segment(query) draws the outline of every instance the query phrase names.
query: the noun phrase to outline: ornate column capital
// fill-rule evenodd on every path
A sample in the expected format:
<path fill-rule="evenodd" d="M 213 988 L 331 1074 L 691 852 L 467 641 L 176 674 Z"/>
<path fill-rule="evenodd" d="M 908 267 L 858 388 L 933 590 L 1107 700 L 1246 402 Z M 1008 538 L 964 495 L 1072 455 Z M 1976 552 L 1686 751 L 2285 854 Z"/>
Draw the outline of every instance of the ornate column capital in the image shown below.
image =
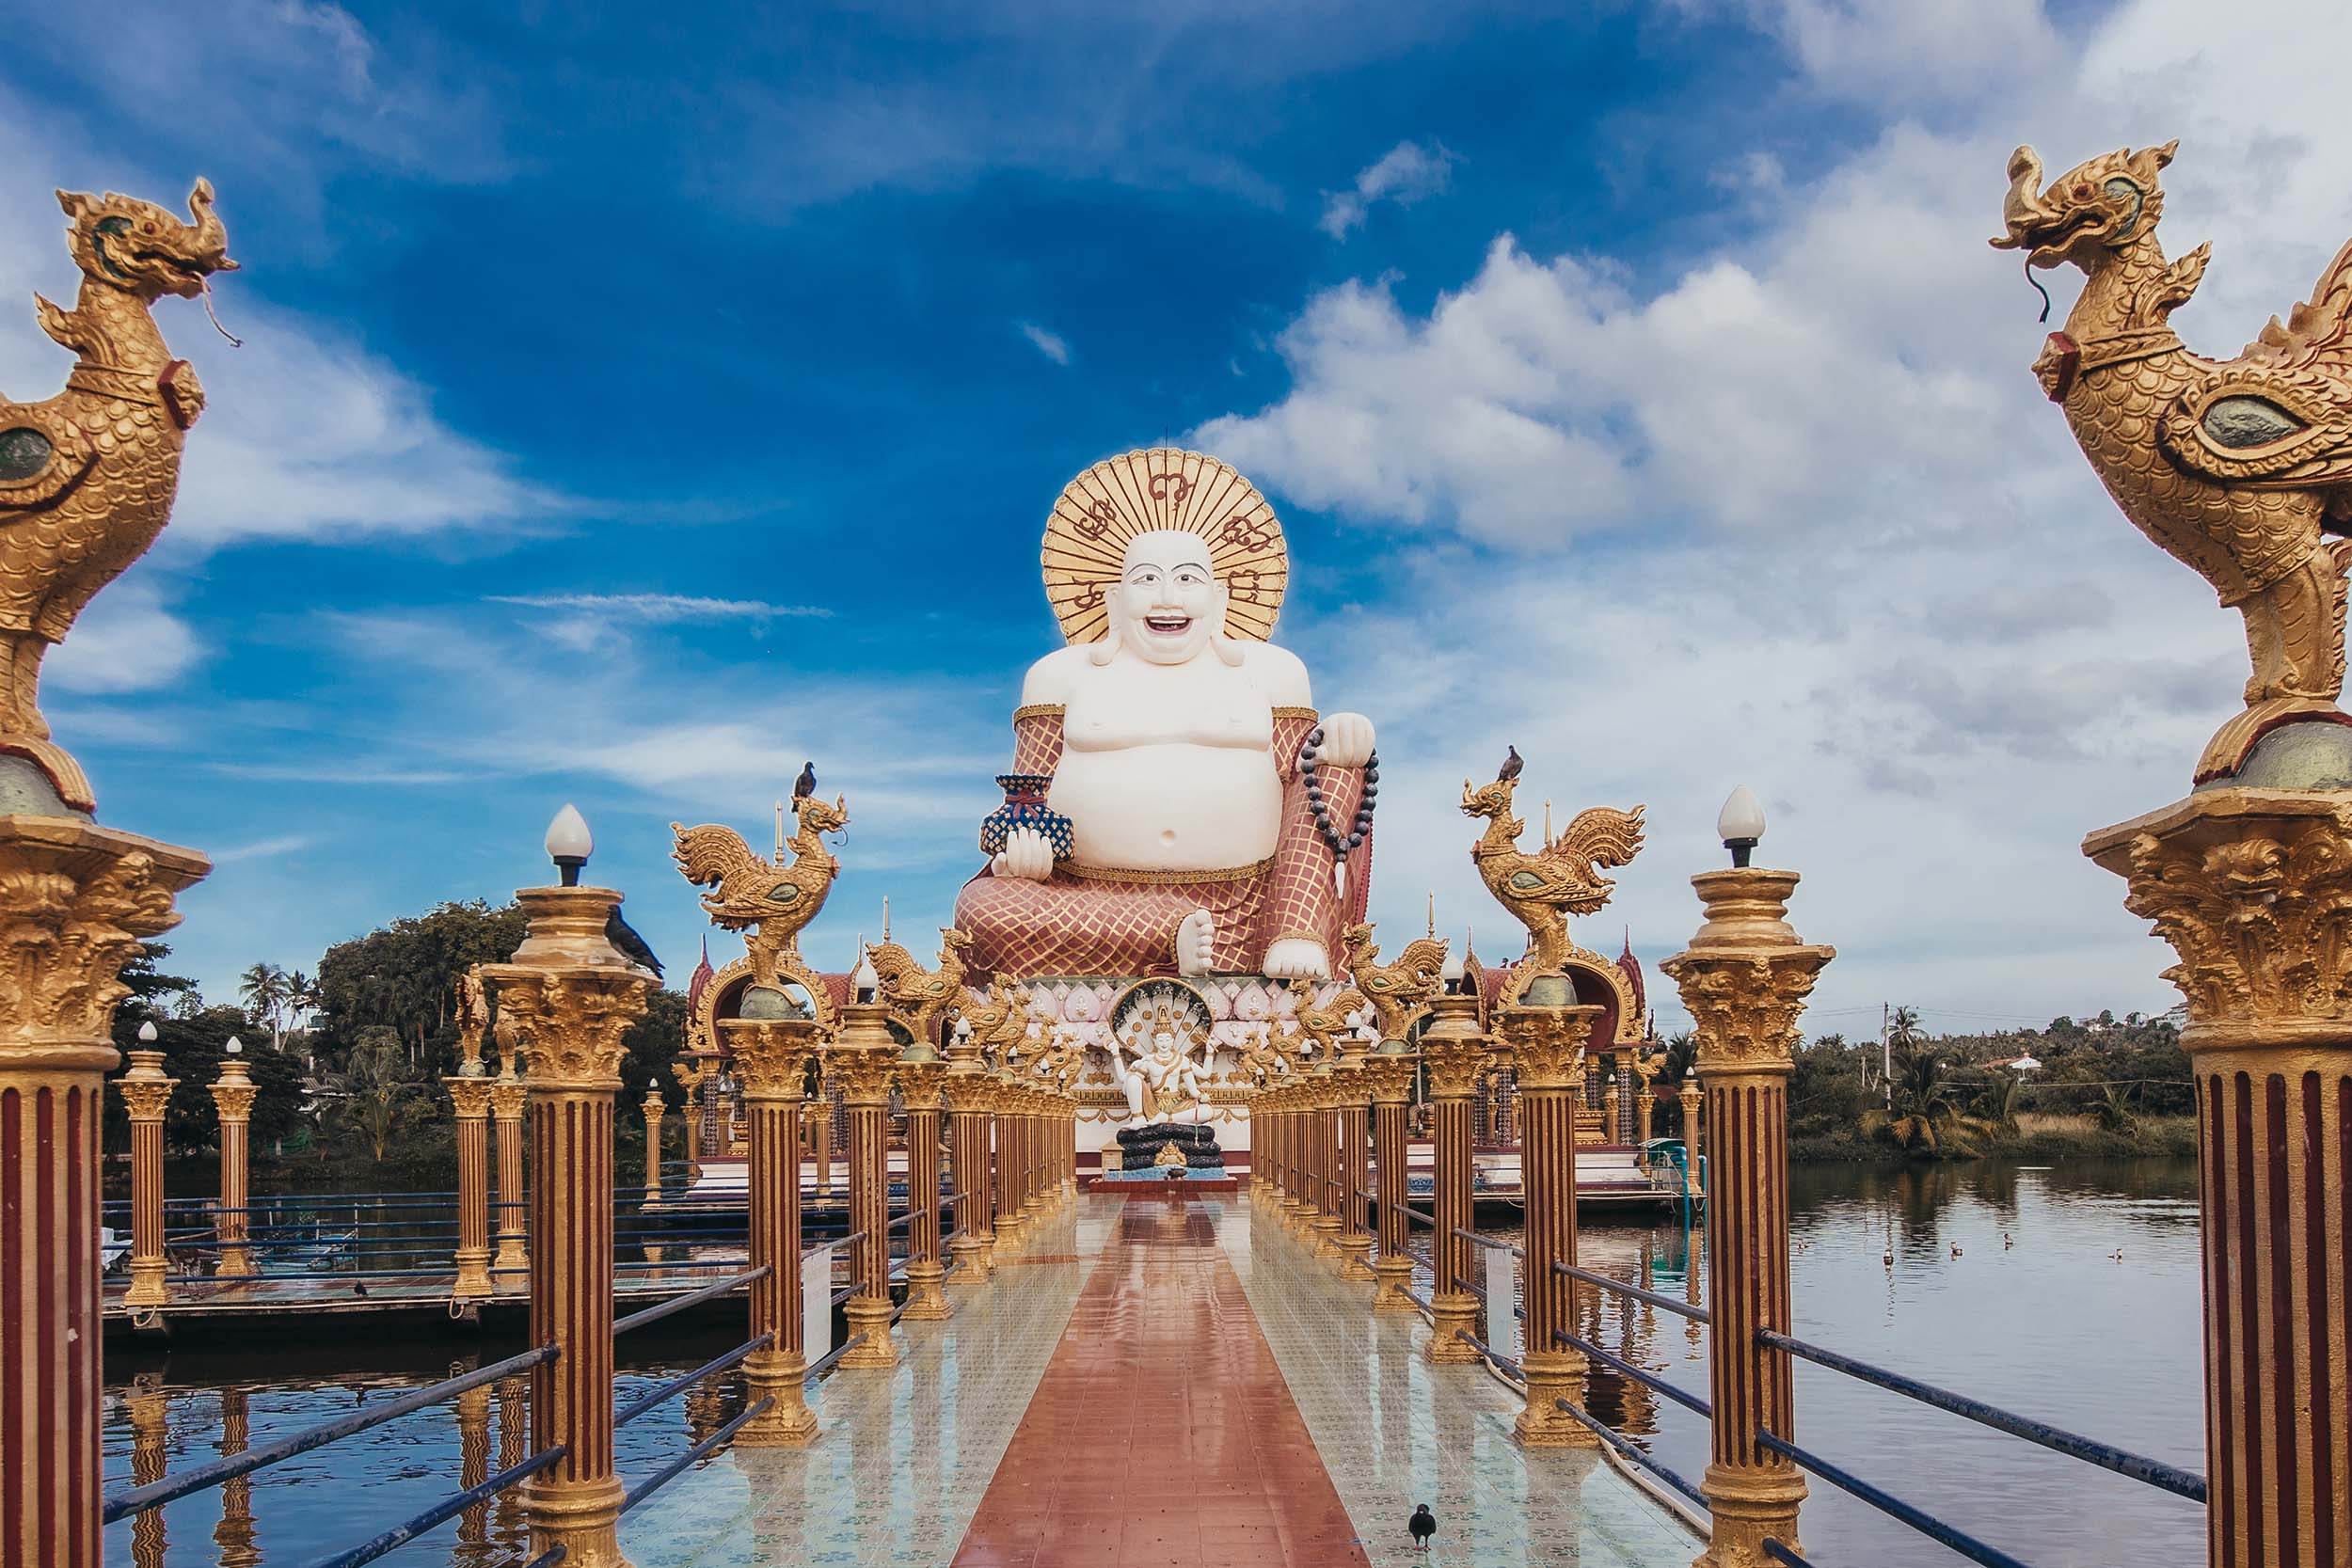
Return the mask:
<path fill-rule="evenodd" d="M 503 1121 L 516 1121 L 522 1117 L 527 1098 L 527 1085 L 519 1079 L 490 1080 L 491 1097 L 495 1118 Z"/>
<path fill-rule="evenodd" d="M 1664 960 L 1660 967 L 1676 979 L 1684 1004 L 1697 1024 L 1699 1071 L 1787 1073 L 1791 1069 L 1797 1021 L 1820 970 L 1835 955 L 1834 947 L 1804 943 L 1785 919 L 1787 900 L 1800 879 L 1795 872 L 1742 867 L 1704 873 L 1692 879 L 1707 917 L 1689 948 Z"/>
<path fill-rule="evenodd" d="M 891 1073 L 899 1049 L 887 1028 L 885 1005 L 878 1002 L 852 1003 L 841 1006 L 841 1023 L 821 1053 L 824 1068 L 848 1106 L 887 1104 Z"/>
<path fill-rule="evenodd" d="M 1601 1009 L 1596 1005 L 1549 1006 L 1522 1005 L 1502 1009 L 1497 1020 L 1498 1057 L 1504 1065 L 1517 1067 L 1518 1087 L 1523 1091 L 1572 1088 L 1583 1081 L 1582 1054 L 1592 1025 Z"/>
<path fill-rule="evenodd" d="M 1364 1062 L 1364 1075 L 1373 1103 L 1402 1105 L 1408 1101 L 1414 1070 L 1414 1058 L 1409 1054 L 1391 1055 L 1375 1052 Z"/>
<path fill-rule="evenodd" d="M 937 1112 L 941 1108 L 943 1085 L 949 1069 L 944 1060 L 933 1058 L 922 1060 L 899 1060 L 893 1064 L 892 1072 L 907 1110 Z"/>
<path fill-rule="evenodd" d="M 2352 800 L 2341 794 L 2234 787 L 2202 791 L 2142 817 L 2091 833 L 2082 845 L 2087 856 L 2127 880 L 2126 909 L 2148 919 L 2179 958 L 2164 974 L 2185 997 L 2189 1021 L 2181 1039 L 2185 1051 L 2306 1039 L 2312 1044 L 2340 1044 L 2352 1022 Z"/>
<path fill-rule="evenodd" d="M 165 1076 L 162 1068 L 165 1053 L 158 1050 L 135 1050 L 127 1053 L 131 1068 L 115 1083 L 133 1121 L 161 1121 L 172 1092 L 181 1081 Z"/>
<path fill-rule="evenodd" d="M 1478 1027 L 1479 998 L 1468 992 L 1437 996 L 1431 1005 L 1434 1015 L 1421 1039 L 1421 1056 L 1428 1076 L 1428 1091 L 1431 1099 L 1466 1099 L 1475 1091 L 1477 1080 L 1487 1065 L 1489 1045 Z"/>
<path fill-rule="evenodd" d="M 737 1018 L 718 1021 L 717 1028 L 729 1049 L 747 1102 L 798 1101 L 803 1098 L 806 1060 L 817 1049 L 818 1025 L 814 1020 L 803 1018 L 757 1019 Z"/>
<path fill-rule="evenodd" d="M 461 1118 L 483 1118 L 489 1113 L 495 1081 L 478 1077 L 448 1076 L 442 1080 L 449 1092 L 457 1116 Z M 214 1093 L 218 1094 L 220 1089 L 216 1085 Z"/>
<path fill-rule="evenodd" d="M 604 936 L 607 921 L 623 897 L 616 890 L 590 887 L 540 886 L 516 891 L 528 921 L 527 933 L 509 963 L 478 966 L 480 978 L 498 987 L 501 1035 L 509 1025 L 527 1063 L 527 1080 L 533 1088 L 616 1090 L 624 1034 L 644 1013 L 653 975 L 623 957 Z"/>
<path fill-rule="evenodd" d="M 0 1065 L 105 1071 L 119 1060 L 107 1039 L 114 1006 L 128 991 L 119 974 L 141 942 L 178 925 L 173 897 L 208 873 L 211 863 L 199 853 L 68 816 L 0 816 Z"/>
<path fill-rule="evenodd" d="M 208 1088 L 215 1102 L 219 1117 L 224 1121 L 247 1121 L 260 1087 L 252 1082 L 242 1056 L 230 1056 L 224 1063 L 220 1076 Z"/>

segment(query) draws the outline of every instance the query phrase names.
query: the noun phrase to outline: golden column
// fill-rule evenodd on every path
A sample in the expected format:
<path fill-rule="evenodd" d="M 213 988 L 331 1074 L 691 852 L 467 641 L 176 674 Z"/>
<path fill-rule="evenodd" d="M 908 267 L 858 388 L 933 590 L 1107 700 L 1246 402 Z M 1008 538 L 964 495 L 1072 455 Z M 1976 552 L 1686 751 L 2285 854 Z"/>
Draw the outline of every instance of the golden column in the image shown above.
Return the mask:
<path fill-rule="evenodd" d="M 509 963 L 483 967 L 484 977 L 498 984 L 501 1019 L 511 1018 L 528 1060 L 532 1227 L 536 1261 L 531 1276 L 531 1342 L 556 1347 L 559 1355 L 532 1370 L 532 1438 L 539 1448 L 562 1444 L 564 1456 L 525 1483 L 533 1555 L 564 1545 L 567 1568 L 626 1568 L 615 1532 L 625 1488 L 615 1471 L 612 1431 L 614 1121 L 625 1032 L 643 1015 L 652 977 L 612 948 L 604 932 L 623 895 L 614 890 L 576 885 L 594 844 L 584 820 L 567 804 L 548 831 L 547 849 L 562 870 L 564 885 L 518 889 L 528 931 Z"/>
<path fill-rule="evenodd" d="M 1726 803 L 1718 826 L 1736 864 L 1692 878 L 1707 918 L 1687 949 L 1663 962 L 1694 1022 L 1705 1114 L 1717 1146 L 1712 1186 L 1706 1208 L 1708 1296 L 1711 1311 L 1711 1457 L 1702 1485 L 1712 1518 L 1710 1544 L 1700 1561 L 1711 1568 L 1765 1568 L 1762 1541 L 1770 1536 L 1799 1554 L 1798 1512 L 1807 1487 L 1798 1467 L 1756 1443 L 1758 1429 L 1787 1440 L 1793 1431 L 1789 1358 L 1756 1344 L 1757 1330 L 1790 1331 L 1786 1098 L 1799 1013 L 1834 948 L 1802 942 L 1784 916 L 1799 875 L 1746 864 L 1764 824 L 1753 796 L 1742 788 Z"/>
<path fill-rule="evenodd" d="M 249 1475 L 239 1476 L 221 1483 L 221 1517 L 214 1534 L 217 1552 L 216 1568 L 257 1568 L 263 1559 L 256 1544 L 256 1528 L 251 1505 Z M 249 1443 L 248 1392 L 241 1387 L 223 1386 L 219 1395 L 221 1427 L 216 1450 L 225 1458 L 244 1453 Z"/>
<path fill-rule="evenodd" d="M 454 1105 L 458 1164 L 458 1237 L 454 1259 L 456 1275 L 453 1294 L 458 1301 L 478 1301 L 494 1295 L 494 1286 L 488 1271 L 490 1260 L 488 1195 L 488 1123 L 494 1085 L 475 1060 L 470 1076 L 465 1072 L 443 1079 Z"/>
<path fill-rule="evenodd" d="M 1682 1115 L 1682 1134 L 1685 1147 L 1686 1173 L 1686 1194 L 1697 1197 L 1703 1191 L 1701 1175 L 1703 1129 L 1701 1121 L 1701 1094 L 1694 1070 L 1685 1077 L 1677 1092 L 1677 1100 Z"/>
<path fill-rule="evenodd" d="M 834 1133 L 833 1087 L 829 1076 L 820 1069 L 818 1099 L 812 1110 L 816 1117 L 814 1136 L 814 1156 L 816 1166 L 816 1190 L 819 1196 L 830 1196 L 834 1187 Z"/>
<path fill-rule="evenodd" d="M 885 1022 L 886 1006 L 876 999 L 869 967 L 861 959 L 861 978 L 853 982 L 856 1000 L 842 1007 L 839 1032 L 824 1053 L 829 1074 L 841 1088 L 850 1126 L 849 1229 L 859 1238 L 851 1247 L 851 1275 L 857 1290 L 845 1306 L 846 1332 L 856 1343 L 835 1365 L 846 1370 L 884 1370 L 897 1364 L 896 1345 L 892 1339 L 886 1159 L 890 1074 L 898 1053 Z"/>
<path fill-rule="evenodd" d="M 1310 1098 L 1309 1117 L 1313 1165 L 1311 1177 L 1313 1197 L 1310 1225 L 1315 1257 L 1335 1258 L 1342 1256 L 1338 1239 L 1343 1224 L 1339 1187 L 1339 1118 L 1341 1089 L 1334 1064 L 1327 1054 L 1309 1074 L 1307 1092 Z"/>
<path fill-rule="evenodd" d="M 217 1109 L 220 1170 L 220 1212 L 215 1224 L 219 1253 L 215 1274 L 220 1276 L 248 1277 L 257 1272 L 246 1243 L 248 1222 L 249 1117 L 258 1091 L 242 1061 L 242 1042 L 233 1035 L 227 1043 L 221 1074 L 209 1088 Z"/>
<path fill-rule="evenodd" d="M 647 1200 L 657 1200 L 661 1196 L 662 1167 L 661 1130 L 666 1112 L 666 1101 L 657 1082 L 649 1085 L 641 1102 L 645 1130 L 644 1195 Z M 795 1133 L 795 1164 L 797 1167 L 797 1128 Z M 800 1097 L 796 1090 L 794 1097 L 796 1106 Z"/>
<path fill-rule="evenodd" d="M 773 1336 L 771 1343 L 746 1359 L 747 1402 L 772 1398 L 774 1404 L 741 1429 L 736 1442 L 752 1447 L 804 1445 L 817 1434 L 818 1421 L 803 1395 L 806 1369 L 801 1281 L 801 1226 L 799 1132 L 807 1060 L 814 1048 L 818 1026 L 781 991 L 755 986 L 744 994 L 741 1016 L 718 1022 L 741 1081 L 750 1122 L 748 1151 L 750 1263 L 769 1273 L 751 1287 L 749 1329 L 753 1337 Z"/>
<path fill-rule="evenodd" d="M 950 1037 L 947 1069 L 943 1080 L 943 1094 L 949 1113 L 950 1164 L 959 1231 L 951 1249 L 963 1267 L 965 1283 L 985 1280 L 992 1271 L 993 1192 L 990 1175 L 988 1103 L 992 1089 L 968 1022 L 960 1018 Z"/>
<path fill-rule="evenodd" d="M 1009 1243 L 1018 1241 L 1029 1223 L 1022 1211 L 1020 1119 L 1017 1109 L 1019 1090 L 1009 1070 L 1001 1068 L 991 1077 L 991 1100 L 996 1153 L 996 1199 L 995 1234 Z"/>
<path fill-rule="evenodd" d="M 2197 1082 L 2204 1293 L 2209 1562 L 2301 1565 L 2338 1560 L 2352 1546 L 2343 1523 L 2352 1500 L 2352 951 L 2342 940 L 2341 912 L 2352 896 L 2352 794 L 2222 785 L 2086 839 L 2086 853 L 2128 880 L 2127 910 L 2150 920 L 2181 960 L 2166 973 L 2186 997 L 2188 1022 L 2181 1037 Z"/>
<path fill-rule="evenodd" d="M 1555 1405 L 1558 1399 L 1584 1405 L 1586 1359 L 1581 1352 L 1556 1341 L 1555 1331 L 1571 1331 L 1576 1288 L 1554 1265 L 1578 1263 L 1574 1117 L 1581 1075 L 1581 1049 L 1599 1008 L 1573 1004 L 1573 987 L 1563 976 L 1541 976 L 1526 987 L 1520 1005 L 1502 1010 L 1497 1033 L 1515 1061 L 1525 1212 L 1523 1278 L 1525 1402 L 1513 1435 L 1530 1447 L 1598 1447 L 1598 1438 Z"/>
<path fill-rule="evenodd" d="M 130 1068 L 116 1085 L 128 1111 L 131 1131 L 133 1244 L 129 1259 L 130 1283 L 124 1301 L 133 1308 L 161 1307 L 169 1300 L 164 1245 L 163 1119 L 169 1098 L 178 1082 L 166 1076 L 161 1069 L 165 1053 L 151 1043 L 158 1037 L 154 1024 L 142 1023 L 138 1037 L 143 1046 L 129 1053 Z"/>
<path fill-rule="evenodd" d="M 1340 1128 L 1341 1228 L 1335 1240 L 1342 1258 L 1340 1278 L 1366 1283 L 1375 1278 L 1370 1260 L 1374 1239 L 1365 1227 L 1365 1193 L 1370 1178 L 1369 1074 L 1366 1040 L 1352 1028 L 1343 1038 L 1343 1050 L 1336 1067 Z"/>
<path fill-rule="evenodd" d="M 1048 1161 L 1047 1125 L 1050 1097 L 1031 1084 L 1024 1088 L 1024 1134 L 1026 1141 L 1025 1165 L 1027 1176 L 1026 1210 L 1034 1217 L 1041 1217 L 1051 1206 L 1047 1181 Z"/>
<path fill-rule="evenodd" d="M 1476 1331 L 1480 1310 L 1478 1298 L 1457 1283 L 1471 1274 L 1471 1245 L 1455 1233 L 1473 1227 L 1470 1099 L 1486 1066 L 1489 1047 L 1478 1028 L 1478 998 L 1461 978 L 1459 959 L 1448 958 L 1446 991 L 1432 1001 L 1433 1016 L 1422 1038 L 1422 1057 L 1427 1075 L 1435 1144 L 1434 1259 L 1436 1277 L 1431 1297 L 1433 1330 L 1427 1348 L 1427 1359 L 1438 1364 L 1481 1361 L 1481 1352 L 1463 1336 Z"/>
<path fill-rule="evenodd" d="M 1403 1039 L 1383 1040 L 1367 1059 L 1366 1070 L 1372 1095 L 1377 1218 L 1377 1253 L 1371 1266 L 1376 1286 L 1372 1308 L 1376 1312 L 1409 1312 L 1418 1310 L 1407 1295 L 1414 1266 L 1409 1248 L 1407 1115 L 1416 1060 Z"/>
<path fill-rule="evenodd" d="M 492 1395 L 487 1384 L 462 1391 L 454 1400 L 460 1443 L 460 1489 L 470 1491 L 489 1479 Z M 455 1535 L 457 1542 L 478 1554 L 487 1542 L 487 1528 L 491 1499 L 485 1497 L 462 1512 Z M 458 1376 L 472 1369 L 461 1362 L 453 1364 L 450 1376 Z"/>
<path fill-rule="evenodd" d="M 511 1025 L 502 1018 L 500 1032 L 504 1050 L 503 1070 L 491 1088 L 496 1134 L 498 1166 L 495 1270 L 525 1271 L 530 1267 L 524 1182 L 526 1086 L 518 1075 L 520 1050 Z"/>
<path fill-rule="evenodd" d="M 895 1070 L 905 1111 L 908 1180 L 911 1216 L 909 1226 L 908 1294 L 902 1317 L 917 1321 L 946 1321 L 953 1315 L 941 1285 L 946 1273 L 942 1259 L 939 1197 L 942 1085 L 948 1065 L 928 1042 L 918 1038 L 900 1053 Z"/>

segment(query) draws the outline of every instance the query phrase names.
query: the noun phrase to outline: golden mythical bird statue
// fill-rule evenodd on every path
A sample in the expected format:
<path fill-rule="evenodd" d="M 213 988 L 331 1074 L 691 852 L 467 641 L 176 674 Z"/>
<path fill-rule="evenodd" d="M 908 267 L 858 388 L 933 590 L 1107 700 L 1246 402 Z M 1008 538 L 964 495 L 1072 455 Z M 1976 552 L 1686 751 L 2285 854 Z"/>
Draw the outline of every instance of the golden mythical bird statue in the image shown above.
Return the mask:
<path fill-rule="evenodd" d="M 2236 359 L 2212 360 L 2188 353 L 2169 324 L 2169 313 L 2192 295 L 2208 265 L 2209 244 L 2168 262 L 2156 236 L 2165 197 L 2158 179 L 2178 143 L 2097 156 L 2044 185 L 2039 157 L 2026 146 L 2011 155 L 2004 232 L 1992 245 L 2025 251 L 2028 268 L 2074 264 L 2087 279 L 2062 331 L 2051 334 L 2034 370 L 2121 510 L 2153 542 L 2200 573 L 2244 619 L 2252 670 L 2241 711 L 2205 747 L 2196 782 L 2235 773 L 2260 736 L 2281 723 L 2309 718 L 2352 723 L 2335 705 L 2344 678 L 2345 570 L 2352 545 L 2324 535 L 2352 532 L 2352 244 L 2336 254 L 2309 300 L 2268 326 Z"/>
<path fill-rule="evenodd" d="M 1346 987 L 1334 993 L 1328 1005 L 1318 1006 L 1314 999 L 1320 985 L 1307 980 L 1292 980 L 1289 985 L 1297 1000 L 1294 1014 L 1300 1033 L 1313 1042 L 1317 1062 L 1335 1060 L 1343 1049 L 1340 1042 L 1353 1031 L 1351 1020 L 1365 1010 L 1369 1002 L 1360 990 Z"/>
<path fill-rule="evenodd" d="M 964 984 L 963 952 L 972 940 L 958 928 L 943 928 L 938 970 L 927 972 L 903 945 L 887 941 L 865 949 L 877 975 L 879 996 L 914 1038 L 936 1046 L 941 1043 L 941 1031 L 948 1016 L 970 1006 Z"/>
<path fill-rule="evenodd" d="M 212 274 L 233 269 L 209 182 L 199 180 L 189 198 L 190 224 L 157 206 L 122 196 L 56 193 L 70 221 L 68 248 L 84 276 L 73 309 L 35 295 L 39 324 L 53 340 L 80 356 L 62 393 L 42 403 L 19 404 L 0 396 L 0 751 L 24 756 L 41 768 L 67 807 L 87 812 L 95 804 L 87 777 L 71 754 L 52 741 L 38 702 L 40 660 L 99 591 L 147 550 L 167 520 L 176 492 L 184 436 L 204 407 L 204 394 L 192 368 L 169 355 L 150 307 L 164 294 L 197 298 Z"/>
<path fill-rule="evenodd" d="M 1403 1038 L 1415 1017 L 1438 990 L 1447 953 L 1447 942 L 1432 936 L 1409 942 L 1391 964 L 1380 965 L 1372 924 L 1364 923 L 1347 927 L 1342 939 L 1352 984 L 1375 1010 L 1381 1038 Z"/>
<path fill-rule="evenodd" d="M 743 933 L 755 984 L 776 989 L 785 977 L 802 984 L 819 1018 L 831 1022 L 832 1005 L 819 979 L 800 958 L 797 937 L 822 908 L 840 863 L 824 847 L 820 834 L 840 829 L 849 821 L 844 796 L 830 805 L 814 797 L 800 800 L 797 830 L 787 842 L 795 856 L 787 864 L 758 854 L 731 828 L 712 823 L 691 828 L 673 822 L 675 860 L 690 884 L 713 889 L 700 900 L 714 925 Z"/>
<path fill-rule="evenodd" d="M 1633 860 L 1643 844 L 1643 805 L 1628 811 L 1594 806 L 1579 813 L 1557 837 L 1532 854 L 1519 852 L 1517 842 L 1525 824 L 1511 814 L 1517 779 L 1501 777 L 1482 789 L 1465 782 L 1462 809 L 1468 816 L 1487 818 L 1487 828 L 1471 851 L 1474 865 L 1490 892 L 1529 931 L 1529 947 L 1504 990 L 1507 1006 L 1535 975 L 1559 973 L 1575 947 L 1568 937 L 1566 915 L 1594 913 L 1607 903 L 1615 884 L 1598 870 L 1624 866 Z"/>

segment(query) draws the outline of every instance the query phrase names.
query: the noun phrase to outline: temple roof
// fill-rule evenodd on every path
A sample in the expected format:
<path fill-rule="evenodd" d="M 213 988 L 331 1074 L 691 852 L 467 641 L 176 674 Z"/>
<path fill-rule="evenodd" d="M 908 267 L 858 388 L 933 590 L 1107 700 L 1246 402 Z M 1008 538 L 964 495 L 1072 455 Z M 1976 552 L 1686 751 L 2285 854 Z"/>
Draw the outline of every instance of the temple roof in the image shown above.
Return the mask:
<path fill-rule="evenodd" d="M 690 979 L 687 991 L 687 1009 L 690 1017 L 693 1015 L 707 985 L 716 975 L 709 962 L 707 933 L 703 936 L 699 961 Z"/>
<path fill-rule="evenodd" d="M 1615 962 L 1616 967 L 1627 978 L 1632 991 L 1638 1012 L 1645 1015 L 1648 1013 L 1644 974 L 1640 962 L 1630 949 L 1629 926 L 1626 930 L 1623 951 Z"/>

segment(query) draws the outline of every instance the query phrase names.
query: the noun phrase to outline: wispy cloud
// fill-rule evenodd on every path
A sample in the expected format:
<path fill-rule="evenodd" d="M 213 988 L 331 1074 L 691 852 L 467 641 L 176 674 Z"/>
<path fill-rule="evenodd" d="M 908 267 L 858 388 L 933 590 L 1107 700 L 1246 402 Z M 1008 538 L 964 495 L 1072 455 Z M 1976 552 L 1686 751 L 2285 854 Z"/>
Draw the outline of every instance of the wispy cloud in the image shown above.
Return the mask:
<path fill-rule="evenodd" d="M 564 610 L 653 625 L 698 621 L 740 620 L 762 621 L 780 618 L 827 618 L 834 612 L 823 607 L 642 592 L 638 594 L 564 594 L 489 596 L 488 602 L 526 608 Z"/>
<path fill-rule="evenodd" d="M 55 689 L 75 693 L 115 695 L 169 686 L 200 659 L 205 649 L 191 628 L 167 607 L 155 580 L 143 575 L 115 584 L 97 598 L 46 663 L 44 672 Z"/>
<path fill-rule="evenodd" d="M 1021 333 L 1046 357 L 1058 365 L 1068 365 L 1071 359 L 1071 350 L 1066 341 L 1058 335 L 1032 322 L 1024 320 L 1016 324 Z"/>
<path fill-rule="evenodd" d="M 1421 143 L 1405 140 L 1357 174 L 1352 189 L 1327 194 L 1319 228 L 1336 239 L 1342 239 L 1363 223 L 1371 206 L 1385 200 L 1403 208 L 1446 190 L 1456 157 L 1438 142 Z"/>
<path fill-rule="evenodd" d="M 246 861 L 268 859 L 293 853 L 307 847 L 315 841 L 308 835 L 280 835 L 212 851 L 210 857 L 217 866 Z"/>

